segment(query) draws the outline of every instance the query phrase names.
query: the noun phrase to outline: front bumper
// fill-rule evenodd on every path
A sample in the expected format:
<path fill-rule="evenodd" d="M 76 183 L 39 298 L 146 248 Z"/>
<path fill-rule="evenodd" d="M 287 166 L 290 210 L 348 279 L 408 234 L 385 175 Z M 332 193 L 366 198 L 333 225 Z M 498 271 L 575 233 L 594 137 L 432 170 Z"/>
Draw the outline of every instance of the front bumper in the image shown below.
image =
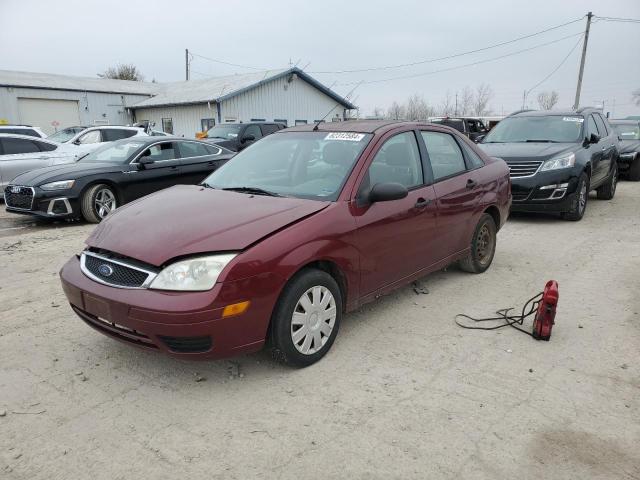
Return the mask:
<path fill-rule="evenodd" d="M 634 161 L 639 161 L 636 159 L 640 158 L 640 152 L 628 152 L 619 155 L 617 161 L 618 167 L 620 172 L 625 172 L 629 170 Z"/>
<path fill-rule="evenodd" d="M 510 211 L 519 212 L 539 212 L 558 213 L 570 210 L 576 197 L 579 178 L 578 173 L 572 169 L 565 171 L 558 171 L 540 172 L 530 177 L 512 178 L 512 192 L 513 200 Z"/>
<path fill-rule="evenodd" d="M 5 194 L 5 201 L 6 211 L 14 213 L 32 215 L 44 218 L 66 219 L 80 217 L 79 213 L 80 209 L 79 200 L 69 195 L 70 191 L 46 191 L 42 190 L 37 187 L 20 187 L 23 189 L 29 189 L 32 193 L 32 197 L 29 202 L 24 199 L 19 206 L 13 203 L 11 197 Z M 8 190 L 13 186 L 11 185 L 5 190 Z"/>
<path fill-rule="evenodd" d="M 270 318 L 282 284 L 273 274 L 264 274 L 232 282 L 219 283 L 209 292 L 171 292 L 143 289 L 124 289 L 107 286 L 90 279 L 81 272 L 79 257 L 73 257 L 63 267 L 60 274 L 63 289 L 74 312 L 86 323 L 97 331 L 122 342 L 149 350 L 162 352 L 175 357 L 190 359 L 216 359 L 259 350 L 264 345 Z M 251 302 L 249 308 L 241 315 L 224 317 L 222 313 L 225 306 L 247 300 Z"/>

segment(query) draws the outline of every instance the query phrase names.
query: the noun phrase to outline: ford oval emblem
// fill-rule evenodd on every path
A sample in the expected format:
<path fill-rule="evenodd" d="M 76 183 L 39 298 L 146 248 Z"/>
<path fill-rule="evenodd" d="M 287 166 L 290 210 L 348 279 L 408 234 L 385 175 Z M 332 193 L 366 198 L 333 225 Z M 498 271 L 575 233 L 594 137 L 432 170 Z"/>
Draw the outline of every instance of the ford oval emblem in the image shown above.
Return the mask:
<path fill-rule="evenodd" d="M 108 277 L 112 275 L 113 271 L 112 267 L 106 264 L 103 264 L 98 267 L 98 272 L 103 276 Z"/>

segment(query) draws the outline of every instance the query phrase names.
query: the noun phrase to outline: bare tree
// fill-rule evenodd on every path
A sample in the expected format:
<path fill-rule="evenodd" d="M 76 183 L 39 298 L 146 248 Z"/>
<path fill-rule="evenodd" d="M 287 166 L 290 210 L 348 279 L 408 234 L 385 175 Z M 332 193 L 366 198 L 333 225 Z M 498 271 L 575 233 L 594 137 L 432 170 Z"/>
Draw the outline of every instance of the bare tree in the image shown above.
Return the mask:
<path fill-rule="evenodd" d="M 409 97 L 407 101 L 406 108 L 406 119 L 410 121 L 425 120 L 429 118 L 427 117 L 433 116 L 434 112 L 433 108 L 428 105 L 428 104 L 422 96 L 416 93 Z"/>
<path fill-rule="evenodd" d="M 537 97 L 538 104 L 540 109 L 545 110 L 552 110 L 554 106 L 558 103 L 559 97 L 558 93 L 555 90 L 550 92 L 540 92 Z"/>
<path fill-rule="evenodd" d="M 443 116 L 451 116 L 454 112 L 455 104 L 452 98 L 451 94 L 449 90 L 447 90 L 445 98 L 441 103 L 439 107 L 439 114 Z"/>
<path fill-rule="evenodd" d="M 489 102 L 493 96 L 493 92 L 491 88 L 488 84 L 483 83 L 477 86 L 473 104 L 473 113 L 478 116 L 486 115 L 489 111 L 487 108 Z"/>
<path fill-rule="evenodd" d="M 376 119 L 380 118 L 380 119 L 384 118 L 385 114 L 384 113 L 384 109 L 380 107 L 376 106 L 373 110 L 373 114 L 372 114 Z"/>
<path fill-rule="evenodd" d="M 104 72 L 96 74 L 101 78 L 114 79 L 137 81 L 144 81 L 144 76 L 138 69 L 135 65 L 131 64 L 119 64 L 115 67 L 111 67 L 107 68 Z"/>
<path fill-rule="evenodd" d="M 636 104 L 638 106 L 640 106 L 640 89 L 638 89 L 632 92 L 633 100 Z"/>
<path fill-rule="evenodd" d="M 400 104 L 396 101 L 393 101 L 387 112 L 386 118 L 393 120 L 401 120 L 405 118 L 406 110 L 404 106 Z"/>
<path fill-rule="evenodd" d="M 459 97 L 457 112 L 460 116 L 465 116 L 471 113 L 473 107 L 474 95 L 473 90 L 469 86 L 465 86 Z"/>

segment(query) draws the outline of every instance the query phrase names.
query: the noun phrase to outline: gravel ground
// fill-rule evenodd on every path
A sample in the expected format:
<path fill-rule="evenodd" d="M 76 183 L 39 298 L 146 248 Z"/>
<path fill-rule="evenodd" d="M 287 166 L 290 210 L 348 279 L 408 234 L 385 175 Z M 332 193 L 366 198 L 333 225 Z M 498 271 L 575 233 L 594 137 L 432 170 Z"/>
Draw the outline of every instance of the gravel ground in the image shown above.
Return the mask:
<path fill-rule="evenodd" d="M 80 251 L 91 225 L 38 223 L 28 217 L 0 213 L 0 479 L 69 479 L 187 478 L 198 479 L 297 478 L 640 479 L 640 295 L 640 184 L 621 183 L 614 201 L 598 201 L 592 196 L 584 221 L 574 223 L 538 216 L 514 216 L 499 234 L 496 258 L 488 273 L 473 276 L 451 268 L 423 279 L 429 294 L 418 294 L 408 286 L 346 317 L 332 351 L 317 365 L 299 371 L 274 363 L 266 351 L 225 361 L 189 363 L 134 349 L 96 333 L 73 315 L 62 293 L 56 273 L 69 256 Z M 511 329 L 491 332 L 463 331 L 452 322 L 459 311 L 485 317 L 500 307 L 520 306 L 552 277 L 560 283 L 560 301 L 552 341 L 540 343 Z"/>

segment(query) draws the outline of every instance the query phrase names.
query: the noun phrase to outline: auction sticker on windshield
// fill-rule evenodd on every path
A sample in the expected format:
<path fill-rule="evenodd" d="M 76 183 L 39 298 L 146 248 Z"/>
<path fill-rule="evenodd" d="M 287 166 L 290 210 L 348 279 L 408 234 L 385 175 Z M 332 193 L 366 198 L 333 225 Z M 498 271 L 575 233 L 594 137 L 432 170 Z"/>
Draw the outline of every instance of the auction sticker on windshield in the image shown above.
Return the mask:
<path fill-rule="evenodd" d="M 584 123 L 584 118 L 580 117 L 563 117 L 563 121 L 572 122 Z"/>
<path fill-rule="evenodd" d="M 348 132 L 333 132 L 328 134 L 325 138 L 325 140 L 334 140 L 349 141 L 358 142 L 362 140 L 365 136 L 365 134 L 356 133 Z"/>

